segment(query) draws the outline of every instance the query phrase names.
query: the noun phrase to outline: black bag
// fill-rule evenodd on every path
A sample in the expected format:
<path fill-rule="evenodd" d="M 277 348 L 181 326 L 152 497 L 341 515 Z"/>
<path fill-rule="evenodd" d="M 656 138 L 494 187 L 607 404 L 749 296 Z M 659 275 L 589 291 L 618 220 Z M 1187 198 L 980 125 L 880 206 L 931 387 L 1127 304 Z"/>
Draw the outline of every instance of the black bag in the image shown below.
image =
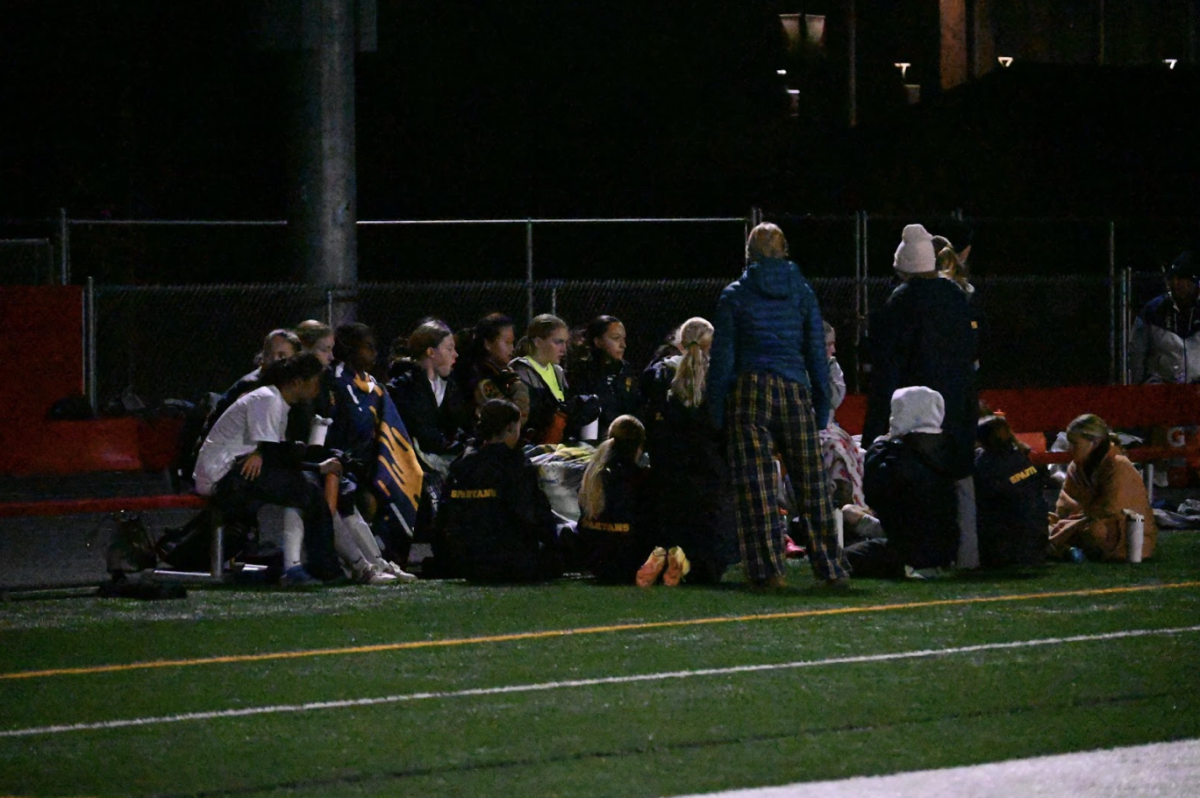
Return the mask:
<path fill-rule="evenodd" d="M 208 571 L 211 566 L 212 531 L 216 524 L 218 511 L 210 506 L 200 511 L 182 527 L 166 529 L 157 543 L 156 549 L 159 558 L 174 569 L 184 571 Z M 252 542 L 253 537 L 251 524 L 244 520 L 226 517 L 224 521 L 223 543 L 227 560 L 245 552 Z"/>
<path fill-rule="evenodd" d="M 73 394 L 55 401 L 47 413 L 47 420 L 90 420 L 95 418 L 95 413 L 90 403 L 82 394 Z"/>
<path fill-rule="evenodd" d="M 107 569 L 112 574 L 141 571 L 154 568 L 158 561 L 158 556 L 154 538 L 137 514 L 123 510 L 111 516 L 116 526 L 111 542 L 106 553 Z"/>

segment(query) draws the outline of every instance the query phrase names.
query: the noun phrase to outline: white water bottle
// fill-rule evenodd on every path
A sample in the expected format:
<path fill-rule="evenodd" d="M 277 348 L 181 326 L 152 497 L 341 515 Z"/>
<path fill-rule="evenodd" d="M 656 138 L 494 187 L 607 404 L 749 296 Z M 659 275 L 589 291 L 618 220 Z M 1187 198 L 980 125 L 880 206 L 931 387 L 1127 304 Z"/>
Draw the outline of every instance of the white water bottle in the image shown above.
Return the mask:
<path fill-rule="evenodd" d="M 313 446 L 323 446 L 330 426 L 333 419 L 317 415 L 313 419 L 309 438 L 308 445 Z"/>
<path fill-rule="evenodd" d="M 1127 562 L 1132 563 L 1138 563 L 1142 562 L 1144 539 L 1144 516 L 1140 514 L 1127 509 L 1124 513 L 1126 517 Z"/>

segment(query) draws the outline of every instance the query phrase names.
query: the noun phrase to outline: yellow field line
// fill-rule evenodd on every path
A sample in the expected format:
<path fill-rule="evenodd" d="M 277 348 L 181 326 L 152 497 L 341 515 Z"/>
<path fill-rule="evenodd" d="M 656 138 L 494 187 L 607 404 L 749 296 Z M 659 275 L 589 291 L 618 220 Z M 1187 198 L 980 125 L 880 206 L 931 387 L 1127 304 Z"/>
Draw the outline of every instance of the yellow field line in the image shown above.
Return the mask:
<path fill-rule="evenodd" d="M 1171 589 L 1200 587 L 1200 581 L 1094 589 L 925 601 L 895 604 L 812 609 L 787 612 L 646 622 L 437 640 L 423 640 L 360 646 L 186 659 L 0 673 L 0 680 L 26 679 L 56 676 L 94 674 L 147 669 L 168 668 L 215 664 L 229 664 L 406 650 L 542 639 L 580 635 L 692 626 L 892 611 L 938 607 L 1057 598 L 1097 596 Z"/>

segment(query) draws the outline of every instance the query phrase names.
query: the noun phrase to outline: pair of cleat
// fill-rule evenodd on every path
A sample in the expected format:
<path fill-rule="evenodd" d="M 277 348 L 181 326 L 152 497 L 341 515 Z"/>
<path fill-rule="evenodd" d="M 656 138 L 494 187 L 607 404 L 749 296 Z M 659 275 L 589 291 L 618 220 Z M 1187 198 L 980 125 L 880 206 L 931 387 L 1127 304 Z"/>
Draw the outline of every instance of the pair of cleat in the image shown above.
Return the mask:
<path fill-rule="evenodd" d="M 682 549 L 676 545 L 668 551 L 661 547 L 656 547 L 645 562 L 639 569 L 636 576 L 636 583 L 639 587 L 646 588 L 650 587 L 656 583 L 661 575 L 663 584 L 667 586 L 677 586 L 680 582 L 690 571 L 690 563 Z"/>

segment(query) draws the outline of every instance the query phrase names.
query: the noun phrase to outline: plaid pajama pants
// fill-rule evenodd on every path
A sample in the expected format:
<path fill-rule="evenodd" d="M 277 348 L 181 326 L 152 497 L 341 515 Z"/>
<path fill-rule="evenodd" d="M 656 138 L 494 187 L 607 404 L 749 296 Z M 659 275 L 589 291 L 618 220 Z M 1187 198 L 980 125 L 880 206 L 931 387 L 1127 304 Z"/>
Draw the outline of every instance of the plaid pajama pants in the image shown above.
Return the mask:
<path fill-rule="evenodd" d="M 808 552 L 815 577 L 825 580 L 848 576 L 848 567 L 837 545 L 833 508 L 819 449 L 819 438 L 807 387 L 770 373 L 750 372 L 739 375 L 729 401 L 727 438 L 732 480 L 736 497 L 736 519 L 741 553 L 749 579 L 756 582 L 784 573 L 784 536 L 787 529 L 786 518 L 781 514 L 772 453 L 777 448 L 808 521 Z"/>

